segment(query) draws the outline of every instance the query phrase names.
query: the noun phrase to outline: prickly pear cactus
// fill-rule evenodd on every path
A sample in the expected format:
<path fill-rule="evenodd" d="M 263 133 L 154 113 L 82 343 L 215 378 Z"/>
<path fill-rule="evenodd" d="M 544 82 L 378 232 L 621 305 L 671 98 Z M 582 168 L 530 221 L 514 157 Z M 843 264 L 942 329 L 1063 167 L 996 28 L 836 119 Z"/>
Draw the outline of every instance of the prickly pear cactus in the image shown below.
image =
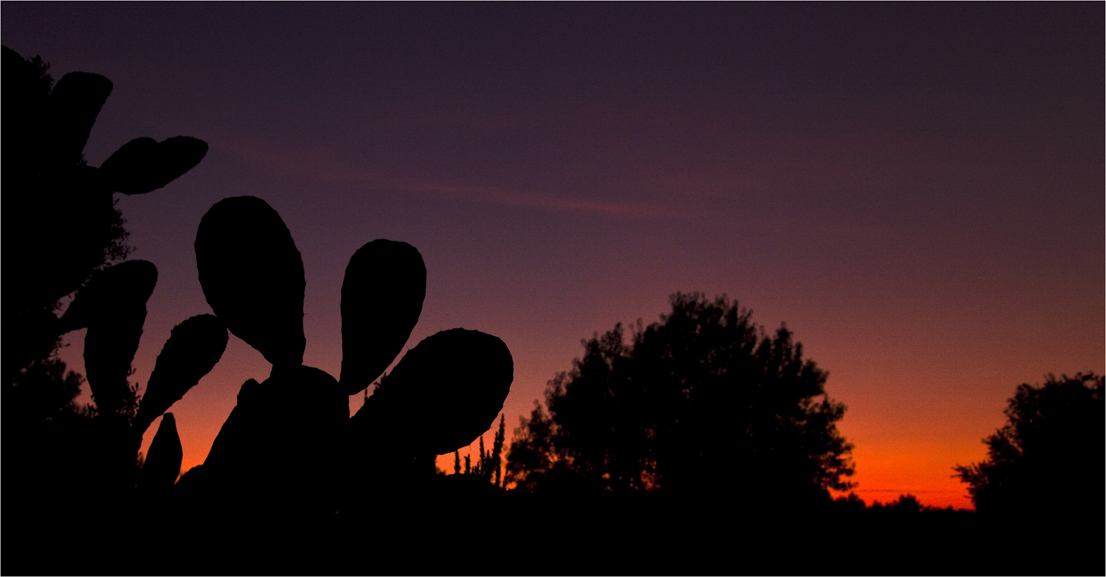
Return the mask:
<path fill-rule="evenodd" d="M 371 437 L 397 435 L 396 441 L 413 454 L 447 454 L 467 445 L 490 428 L 500 412 L 513 380 L 513 360 L 507 346 L 498 338 L 488 334 L 458 328 L 440 332 L 428 337 L 408 352 L 388 376 L 387 383 L 375 392 L 350 422 L 354 433 Z M 413 409 L 417 411 L 418 419 L 409 418 Z"/>
<path fill-rule="evenodd" d="M 96 274 L 77 294 L 67 311 L 58 322 L 62 333 L 87 327 L 84 351 L 86 372 L 98 415 L 93 451 L 100 456 L 92 459 L 99 478 L 123 492 L 135 486 L 134 462 L 145 429 L 214 367 L 224 352 L 228 339 L 227 330 L 220 319 L 211 315 L 201 315 L 189 318 L 175 327 L 159 355 L 144 394 L 140 400 L 128 381 L 134 356 L 138 348 L 146 314 L 146 303 L 156 284 L 157 270 L 151 262 L 138 260 L 123 262 Z M 156 437 L 159 441 L 151 447 L 147 461 L 164 470 L 153 479 L 169 476 L 165 463 L 173 461 L 157 453 L 181 452 L 181 448 L 175 432 L 175 421 L 170 424 L 163 423 Z M 172 472 L 172 480 L 176 480 L 180 466 L 178 458 L 177 470 Z M 171 426 L 172 434 L 165 431 Z"/>
<path fill-rule="evenodd" d="M 2 302 L 5 333 L 22 335 L 5 344 L 4 377 L 9 382 L 13 375 L 35 359 L 45 358 L 52 352 L 62 331 L 54 313 L 58 300 L 81 287 L 98 267 L 126 256 L 122 218 L 114 206 L 113 193 L 137 194 L 159 189 L 197 165 L 207 153 L 207 143 L 184 135 L 158 143 L 145 137 L 128 142 L 98 168 L 87 164 L 82 154 L 97 116 L 112 90 L 112 82 L 101 75 L 81 72 L 68 73 L 54 84 L 38 60 L 31 62 L 4 46 L 2 58 L 3 114 L 2 187 L 4 191 L 3 227 L 8 231 L 18 231 L 20 242 L 4 244 L 3 277 L 19 281 L 6 283 Z"/>
<path fill-rule="evenodd" d="M 347 267 L 341 296 L 343 358 L 340 381 L 348 394 L 353 395 L 366 389 L 380 375 L 402 350 L 419 318 L 425 296 L 426 269 L 418 250 L 406 243 L 379 239 L 366 244 L 354 253 Z"/>
<path fill-rule="evenodd" d="M 221 358 L 228 342 L 228 332 L 222 321 L 213 315 L 198 315 L 185 320 L 174 328 L 157 359 L 136 416 L 134 424 L 137 430 L 143 431 L 161 414 L 199 382 L 202 377 L 210 372 Z"/>
<path fill-rule="evenodd" d="M 4 194 L 3 227 L 15 241 L 3 244 L 2 273 L 6 280 L 1 305 L 5 339 L 3 364 L 5 432 L 6 495 L 18 496 L 5 502 L 5 517 L 29 536 L 58 531 L 54 523 L 90 523 L 97 532 L 118 536 L 111 519 L 131 520 L 136 483 L 147 488 L 171 486 L 179 473 L 181 447 L 171 415 L 162 421 L 146 461 L 151 467 L 138 474 L 137 459 L 143 431 L 219 361 L 228 335 L 218 318 L 190 319 L 175 329 L 141 400 L 128 380 L 143 328 L 147 300 L 156 282 L 157 268 L 145 261 L 121 262 L 128 253 L 123 219 L 116 207 L 114 193 L 142 194 L 162 187 L 196 166 L 207 153 L 207 143 L 184 135 L 158 143 L 145 137 L 129 141 L 99 167 L 90 166 L 82 155 L 99 112 L 112 90 L 112 83 L 101 75 L 79 72 L 67 74 L 55 83 L 39 57 L 29 61 L 7 47 L 2 47 L 2 154 L 0 184 Z M 43 372 L 65 367 L 53 357 L 64 334 L 86 327 L 84 358 L 96 408 L 91 412 L 68 405 L 80 384 L 79 376 Z M 42 397 L 57 407 L 50 413 L 27 409 Z M 77 291 L 74 301 L 59 320 L 60 299 Z M 21 554 L 41 569 L 42 555 L 32 549 Z M 52 392 L 64 378 L 65 396 Z M 67 531 L 87 537 L 89 533 L 67 526 Z M 74 507 L 72 499 L 79 496 L 83 506 Z"/>
<path fill-rule="evenodd" d="M 183 452 L 176 426 L 175 419 L 172 413 L 165 413 L 150 447 L 149 453 L 139 474 L 137 488 L 141 491 L 164 491 L 173 486 L 179 475 L 183 456 Z"/>
<path fill-rule="evenodd" d="M 242 385 L 237 404 L 216 439 L 205 463 L 190 476 L 222 510 L 232 507 L 255 514 L 279 501 L 282 513 L 333 513 L 340 505 L 342 491 L 372 479 L 374 469 L 400 483 L 416 469 L 404 466 L 462 448 L 490 427 L 503 404 L 513 378 L 513 362 L 507 346 L 495 336 L 457 328 L 430 336 L 409 352 L 357 414 L 350 420 L 347 397 L 363 390 L 381 375 L 402 349 L 422 312 L 427 273 L 420 252 L 406 243 L 384 240 L 370 242 L 354 253 L 346 270 L 341 299 L 343 348 L 340 382 L 319 369 L 302 366 L 304 346 L 303 317 L 304 277 L 302 259 L 284 223 L 269 205 L 256 197 L 234 197 L 216 203 L 202 219 L 195 243 L 200 281 L 209 304 L 233 333 L 258 350 L 273 366 L 271 377 L 260 383 L 252 379 Z"/>
<path fill-rule="evenodd" d="M 260 352 L 273 365 L 301 366 L 305 342 L 303 327 L 303 308 L 305 277 L 301 256 L 280 216 L 262 200 L 252 197 L 233 197 L 218 202 L 202 218 L 195 243 L 199 279 L 206 298 L 216 315 L 224 321 L 230 331 Z"/>

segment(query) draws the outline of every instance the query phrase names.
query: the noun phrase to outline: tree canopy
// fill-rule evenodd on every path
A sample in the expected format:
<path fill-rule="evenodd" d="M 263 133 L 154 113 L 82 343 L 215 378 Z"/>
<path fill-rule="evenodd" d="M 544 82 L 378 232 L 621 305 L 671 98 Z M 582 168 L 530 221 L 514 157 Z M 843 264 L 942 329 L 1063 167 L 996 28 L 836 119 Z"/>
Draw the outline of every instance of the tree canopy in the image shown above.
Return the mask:
<path fill-rule="evenodd" d="M 825 395 L 826 372 L 803 356 L 802 346 L 783 325 L 771 335 L 751 320 L 751 312 L 723 296 L 710 301 L 700 294 L 676 294 L 671 297 L 671 311 L 644 329 L 640 320 L 627 341 L 623 325 L 583 342 L 585 356 L 574 360 L 572 369 L 549 381 L 544 404 L 537 402 L 529 418 L 523 418 L 508 453 L 508 481 L 534 493 L 615 494 L 654 492 L 675 496 L 745 497 L 770 495 L 796 502 L 824 497 L 828 489 L 847 490 L 852 472 L 851 446 L 835 427 L 846 407 Z"/>
<path fill-rule="evenodd" d="M 1020 384 L 1008 403 L 1006 424 L 984 440 L 989 452 L 985 461 L 955 467 L 961 480 L 965 483 L 978 512 L 983 515 L 1005 517 L 1069 516 L 1080 511 L 1092 512 L 1092 525 L 1102 528 L 1103 488 L 1106 483 L 1103 455 L 1106 450 L 1103 435 L 1106 424 L 1103 395 L 1103 377 L 1090 373 L 1078 373 L 1074 377 L 1049 375 L 1043 385 Z"/>

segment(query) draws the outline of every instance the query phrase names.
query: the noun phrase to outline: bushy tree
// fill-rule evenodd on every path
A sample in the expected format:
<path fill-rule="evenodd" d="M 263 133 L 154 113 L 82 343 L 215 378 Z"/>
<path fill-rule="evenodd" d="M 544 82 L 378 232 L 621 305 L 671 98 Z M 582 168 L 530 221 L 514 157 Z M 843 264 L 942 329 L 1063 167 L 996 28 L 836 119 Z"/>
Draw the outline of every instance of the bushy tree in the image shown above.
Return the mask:
<path fill-rule="evenodd" d="M 751 321 L 751 312 L 723 296 L 709 302 L 701 294 L 672 295 L 670 313 L 661 316 L 661 321 L 642 328 L 640 320 L 628 343 L 622 326 L 583 342 L 585 355 L 574 361 L 572 370 L 558 375 L 547 386 L 544 405 L 537 402 L 529 418 L 521 420 L 508 454 L 508 480 L 529 491 L 568 492 L 602 495 L 658 491 L 667 495 L 725 497 L 771 496 L 801 502 L 825 497 L 827 489 L 849 489 L 851 446 L 835 428 L 846 408 L 825 395 L 826 372 L 807 359 L 784 325 L 771 335 Z"/>
<path fill-rule="evenodd" d="M 1093 524 L 1102 529 L 1103 491 L 1106 480 L 1103 456 L 1106 451 L 1103 435 L 1106 424 L 1104 415 L 1103 378 L 1092 373 L 1078 373 L 1073 377 L 1048 375 L 1044 385 L 1019 384 L 1014 396 L 1008 400 L 1006 424 L 984 440 L 988 450 L 987 458 L 981 462 L 955 467 L 960 479 L 966 484 L 978 512 L 983 515 L 1001 517 L 1064 517 L 1089 513 Z"/>

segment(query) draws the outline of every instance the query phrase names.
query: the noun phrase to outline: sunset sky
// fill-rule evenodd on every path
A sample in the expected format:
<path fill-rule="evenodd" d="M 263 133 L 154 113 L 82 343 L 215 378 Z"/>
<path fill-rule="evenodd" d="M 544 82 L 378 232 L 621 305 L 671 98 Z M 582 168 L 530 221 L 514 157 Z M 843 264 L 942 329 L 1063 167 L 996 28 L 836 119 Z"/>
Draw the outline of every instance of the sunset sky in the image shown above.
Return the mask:
<path fill-rule="evenodd" d="M 515 382 L 504 407 L 509 433 L 542 395 L 547 382 L 583 352 L 580 340 L 622 323 L 657 321 L 674 291 L 728 294 L 770 330 L 786 322 L 810 359 L 829 372 L 827 393 L 849 407 L 839 428 L 854 445 L 857 493 L 869 502 L 912 492 L 924 504 L 971 506 L 952 467 L 984 458 L 983 438 L 1003 424 L 1005 403 L 1020 382 L 1041 383 L 1047 373 L 1103 372 L 1106 346 L 1104 4 L 1090 3 L 606 4 L 2 3 L 2 43 L 26 57 L 42 55 L 55 79 L 70 71 L 99 72 L 115 84 L 84 152 L 94 166 L 131 138 L 191 135 L 209 142 L 210 152 L 196 168 L 160 191 L 119 200 L 136 258 L 152 261 L 159 271 L 133 376 L 143 386 L 174 324 L 210 311 L 197 278 L 193 244 L 201 215 L 224 196 L 258 195 L 281 214 L 304 258 L 306 363 L 338 376 L 341 359 L 339 299 L 344 268 L 357 247 L 378 237 L 405 241 L 419 248 L 427 267 L 427 298 L 408 347 L 441 330 L 462 326 L 500 336 L 515 356 Z M 173 408 L 184 447 L 184 470 L 202 463 L 244 380 L 267 378 L 271 365 L 233 335 L 220 364 Z M 62 358 L 81 372 L 82 333 L 72 333 Z"/>

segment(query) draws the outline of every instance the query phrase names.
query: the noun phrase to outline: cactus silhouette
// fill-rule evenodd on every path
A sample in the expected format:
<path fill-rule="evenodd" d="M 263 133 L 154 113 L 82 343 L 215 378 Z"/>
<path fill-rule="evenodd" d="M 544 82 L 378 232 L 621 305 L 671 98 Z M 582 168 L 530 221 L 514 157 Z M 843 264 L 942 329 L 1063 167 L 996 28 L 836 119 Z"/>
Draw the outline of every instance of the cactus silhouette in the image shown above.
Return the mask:
<path fill-rule="evenodd" d="M 2 47 L 3 158 L 4 228 L 18 240 L 4 244 L 3 275 L 9 280 L 3 293 L 4 344 L 5 415 L 17 444 L 5 444 L 7 480 L 21 498 L 9 501 L 14 518 L 25 521 L 65 515 L 70 504 L 60 497 L 79 491 L 91 500 L 98 521 L 129 509 L 137 482 L 149 488 L 171 486 L 179 473 L 181 448 L 172 416 L 163 420 L 146 459 L 149 469 L 139 474 L 138 457 L 143 431 L 216 364 L 227 344 L 227 331 L 220 320 L 210 315 L 191 318 L 174 329 L 141 400 L 129 379 L 146 317 L 146 303 L 156 284 L 157 268 L 147 261 L 124 261 L 128 251 L 123 218 L 115 206 L 114 193 L 141 194 L 161 188 L 198 164 L 208 151 L 206 142 L 182 135 L 159 143 L 149 138 L 131 139 L 98 168 L 87 163 L 83 152 L 98 115 L 114 86 L 102 75 L 80 72 L 65 74 L 55 85 L 41 59 L 27 60 L 11 49 Z M 85 328 L 84 367 L 95 405 L 93 413 L 81 409 L 56 411 L 47 419 L 37 418 L 8 393 L 22 370 L 50 362 L 64 333 Z M 59 299 L 77 292 L 64 314 L 58 319 Z M 52 383 L 40 381 L 27 386 L 49 387 Z"/>
<path fill-rule="evenodd" d="M 136 260 L 120 263 L 95 274 L 76 295 L 67 311 L 57 323 L 62 333 L 86 327 L 84 354 L 86 371 L 98 415 L 93 446 L 93 482 L 105 485 L 115 491 L 127 491 L 135 486 L 135 464 L 143 433 L 154 420 L 163 413 L 215 366 L 224 351 L 228 340 L 227 330 L 220 319 L 211 315 L 194 316 L 177 325 L 159 355 L 143 396 L 139 401 L 128 380 L 134 356 L 137 351 L 146 315 L 146 303 L 156 284 L 157 270 L 151 262 Z M 142 474 L 154 483 L 171 476 L 170 486 L 179 473 L 180 457 L 176 458 L 176 471 L 169 471 L 168 463 L 174 462 L 171 455 L 182 452 L 174 421 L 170 416 L 168 424 L 163 422 L 152 444 L 146 463 L 160 469 L 159 474 Z"/>
<path fill-rule="evenodd" d="M 158 357 L 137 413 L 134 425 L 139 432 L 144 431 L 154 419 L 178 400 L 205 375 L 210 372 L 225 350 L 228 340 L 228 332 L 221 320 L 212 315 L 197 315 L 186 320 L 175 327 Z"/>
<path fill-rule="evenodd" d="M 121 217 L 114 206 L 113 193 L 140 194 L 162 187 L 197 165 L 207 153 L 207 143 L 184 135 L 158 143 L 146 137 L 127 142 L 99 168 L 87 165 L 82 154 L 99 111 L 112 91 L 112 82 L 101 75 L 82 72 L 66 73 L 54 86 L 39 60 L 28 61 L 13 50 L 3 46 L 3 152 L 4 228 L 19 233 L 19 243 L 5 243 L 2 272 L 7 279 L 20 279 L 6 284 L 2 300 L 5 332 L 22 336 L 5 346 L 4 371 L 5 381 L 34 360 L 46 358 L 53 352 L 65 327 L 58 325 L 54 311 L 59 300 L 82 286 L 97 268 L 126 256 Z"/>
<path fill-rule="evenodd" d="M 415 454 L 447 454 L 467 445 L 489 428 L 500 411 L 513 379 L 513 362 L 509 351 L 503 342 L 496 337 L 475 331 L 452 329 L 428 337 L 407 353 L 388 377 L 387 384 L 374 393 L 350 422 L 354 434 L 372 438 L 393 431 L 402 431 L 403 438 L 397 440 L 405 450 Z M 408 418 L 412 409 L 423 413 L 416 426 L 412 426 Z"/>
<path fill-rule="evenodd" d="M 167 489 L 173 485 L 179 474 L 183 457 L 183 453 L 173 414 L 165 413 L 150 447 L 149 453 L 139 474 L 137 486 L 139 490 L 149 491 Z"/>
<path fill-rule="evenodd" d="M 58 323 L 61 333 L 86 328 L 84 355 L 87 378 L 100 415 L 123 414 L 140 436 L 148 426 L 211 370 L 221 357 L 228 340 L 227 330 L 220 319 L 212 315 L 196 315 L 175 326 L 158 357 L 140 404 L 127 410 L 120 405 L 127 393 L 131 364 L 137 351 L 146 315 L 146 303 L 156 284 L 157 269 L 150 261 L 134 260 L 118 264 L 96 273 L 78 293 Z"/>
<path fill-rule="evenodd" d="M 401 242 L 379 239 L 365 245 L 354 253 L 346 270 L 341 299 L 343 357 L 340 380 L 349 395 L 353 395 L 367 388 L 397 356 L 408 339 L 419 318 L 425 296 L 426 270 L 420 254 L 413 246 Z"/>
<path fill-rule="evenodd" d="M 344 488 L 365 481 L 374 465 L 403 481 L 414 469 L 402 465 L 464 446 L 489 428 L 503 405 L 513 379 L 513 362 L 507 346 L 495 336 L 457 328 L 430 336 L 409 352 L 351 420 L 347 396 L 359 393 L 380 376 L 404 346 L 420 314 L 425 294 L 426 269 L 419 251 L 406 243 L 377 239 L 356 250 L 346 270 L 341 300 L 343 348 L 340 382 L 321 370 L 302 365 L 305 343 L 303 328 L 304 273 L 300 254 L 280 216 L 263 199 L 235 196 L 216 203 L 201 220 L 195 244 L 199 277 L 207 302 L 230 331 L 258 350 L 274 366 L 268 379 L 260 383 L 252 378 L 242 385 L 237 404 L 220 431 L 204 464 L 188 474 L 190 484 L 201 486 L 217 510 L 258 514 L 279 501 L 282 515 L 334 513 Z M 407 425 L 412 417 L 419 418 L 419 428 Z"/>
<path fill-rule="evenodd" d="M 153 264 L 142 260 L 124 262 L 106 269 L 93 277 L 74 299 L 71 307 L 59 322 L 64 329 L 86 328 L 84 355 L 86 376 L 100 415 L 109 415 L 122 412 L 132 417 L 134 408 L 125 406 L 130 390 L 127 382 L 133 358 L 137 351 L 147 311 L 146 303 L 156 284 L 157 270 Z"/>
<path fill-rule="evenodd" d="M 499 337 L 457 328 L 431 335 L 405 354 L 385 382 L 384 370 L 399 356 L 421 314 L 426 288 L 426 267 L 418 250 L 408 244 L 382 239 L 367 243 L 354 253 L 346 270 L 341 297 L 343 352 L 340 379 L 302 363 L 306 341 L 303 328 L 304 270 L 300 253 L 280 216 L 264 201 L 251 197 L 228 198 L 215 204 L 201 220 L 195 244 L 200 285 L 214 314 L 192 316 L 176 326 L 162 348 L 142 396 L 130 381 L 147 314 L 146 304 L 157 282 L 157 267 L 143 260 L 126 261 L 125 231 L 113 194 L 144 194 L 166 185 L 201 162 L 208 144 L 190 137 L 132 139 L 97 167 L 87 165 L 82 154 L 100 109 L 113 89 L 110 80 L 95 74 L 71 72 L 54 85 L 39 59 L 30 61 L 3 47 L 3 151 L 4 225 L 22 235 L 18 244 L 6 243 L 2 271 L 10 280 L 3 294 L 3 312 L 6 341 L 3 369 L 8 383 L 27 366 L 53 355 L 63 334 L 86 328 L 84 359 L 95 410 L 48 422 L 19 421 L 19 438 L 31 439 L 12 451 L 6 444 L 12 493 L 31 496 L 12 504 L 12 518 L 44 531 L 53 518 L 84 522 L 85 514 L 70 510 L 68 496 L 78 488 L 92 502 L 91 524 L 105 555 L 121 530 L 160 518 L 162 507 L 172 503 L 178 512 L 217 511 L 251 521 L 280 515 L 292 519 L 335 513 L 352 486 L 422 487 L 434 455 L 452 452 L 486 431 L 500 411 L 513 379 L 512 354 Z M 245 382 L 204 463 L 178 480 L 183 451 L 171 407 L 215 367 L 228 344 L 228 330 L 262 353 L 273 366 L 268 378 Z M 348 399 L 380 380 L 364 407 L 351 420 Z M 137 459 L 143 433 L 164 414 L 141 468 Z M 150 537 L 156 551 L 172 549 L 172 542 Z M 59 300 L 72 293 L 73 300 L 59 319 Z"/>
<path fill-rule="evenodd" d="M 287 228 L 275 210 L 259 199 L 252 197 L 235 197 L 220 201 L 205 214 L 200 223 L 195 244 L 199 280 L 207 301 L 216 315 L 223 319 L 230 331 L 260 352 L 274 366 L 301 366 L 305 342 L 303 330 L 303 306 L 305 279 L 301 256 Z"/>

